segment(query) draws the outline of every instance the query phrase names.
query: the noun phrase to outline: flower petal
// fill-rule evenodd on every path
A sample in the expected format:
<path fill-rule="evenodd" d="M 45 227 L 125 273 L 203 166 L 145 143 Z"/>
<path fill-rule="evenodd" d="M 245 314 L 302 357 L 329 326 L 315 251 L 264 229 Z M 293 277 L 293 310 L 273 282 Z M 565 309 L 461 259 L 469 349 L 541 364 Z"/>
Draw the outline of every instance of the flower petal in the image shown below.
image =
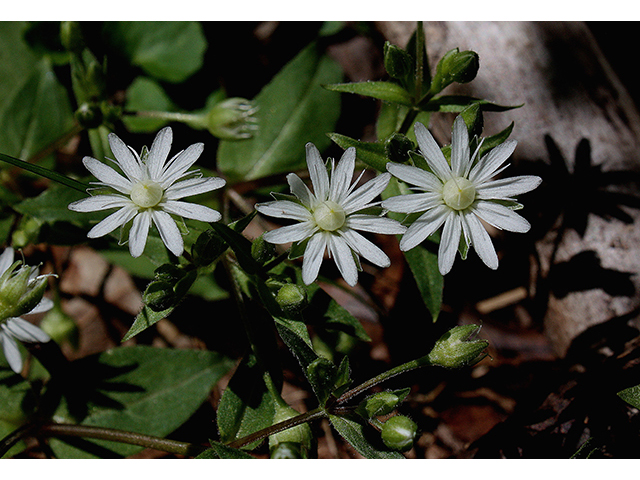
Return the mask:
<path fill-rule="evenodd" d="M 383 173 L 362 185 L 353 192 L 349 194 L 342 204 L 342 206 L 346 214 L 348 215 L 368 207 L 370 202 L 381 194 L 387 186 L 391 178 L 390 173 Z"/>
<path fill-rule="evenodd" d="M 130 220 L 135 217 L 137 213 L 137 209 L 128 206 L 122 208 L 105 218 L 90 230 L 87 235 L 90 238 L 97 238 L 105 235 L 111 232 L 120 226 L 124 225 Z"/>
<path fill-rule="evenodd" d="M 490 237 L 478 218 L 472 213 L 468 213 L 464 215 L 464 219 L 468 227 L 472 245 L 474 249 L 483 262 L 490 268 L 495 270 L 498 266 L 498 258 L 494 247 Z"/>
<path fill-rule="evenodd" d="M 38 327 L 23 319 L 18 317 L 14 317 L 7 320 L 5 324 L 5 329 L 15 338 L 23 342 L 32 343 L 46 343 L 51 339 L 49 335 Z"/>
<path fill-rule="evenodd" d="M 407 229 L 400 242 L 400 250 L 407 251 L 415 247 L 436 231 L 445 221 L 451 209 L 445 205 L 441 205 L 426 212 L 421 216 Z"/>
<path fill-rule="evenodd" d="M 517 142 L 513 140 L 509 140 L 492 149 L 490 152 L 483 157 L 478 162 L 471 170 L 469 174 L 469 180 L 476 184 L 481 184 L 497 174 L 497 171 L 511 155 L 516 148 Z"/>
<path fill-rule="evenodd" d="M 326 234 L 322 232 L 318 232 L 311 237 L 305 249 L 302 270 L 302 274 L 303 280 L 306 285 L 309 285 L 315 281 L 318 275 L 319 271 L 327 244 L 326 236 L 331 234 Z"/>
<path fill-rule="evenodd" d="M 170 186 L 165 192 L 165 198 L 168 200 L 174 200 L 215 190 L 220 188 L 226 184 L 225 179 L 218 177 L 207 177 L 205 178 L 195 178 L 181 181 Z"/>
<path fill-rule="evenodd" d="M 198 160 L 204 149 L 204 143 L 197 143 L 192 145 L 172 158 L 165 166 L 160 179 L 162 187 L 166 189 L 185 174 L 190 167 Z M 220 186 L 224 185 L 223 182 Z"/>
<path fill-rule="evenodd" d="M 317 202 L 315 197 L 303 181 L 296 174 L 292 173 L 286 176 L 292 194 L 294 195 L 299 199 L 302 204 L 308 208 L 314 208 Z"/>
<path fill-rule="evenodd" d="M 389 162 L 386 166 L 387 170 L 395 177 L 405 182 L 422 188 L 428 192 L 442 192 L 443 184 L 435 175 L 420 168 L 412 166 Z"/>
<path fill-rule="evenodd" d="M 120 192 L 128 195 L 131 191 L 132 185 L 130 181 L 123 177 L 112 168 L 101 162 L 91 157 L 83 157 L 83 163 L 88 170 L 102 183 Z"/>
<path fill-rule="evenodd" d="M 530 191 L 539 186 L 542 181 L 540 177 L 525 175 L 496 180 L 485 183 L 476 187 L 477 199 L 485 200 L 496 199 L 509 200 L 516 196 Z"/>
<path fill-rule="evenodd" d="M 7 247 L 0 256 L 0 276 L 13 264 L 14 251 L 11 247 Z"/>
<path fill-rule="evenodd" d="M 483 220 L 497 228 L 514 232 L 523 233 L 528 232 L 531 226 L 527 220 L 512 210 L 502 205 L 493 202 L 479 201 L 473 208 L 474 213 Z"/>
<path fill-rule="evenodd" d="M 160 205 L 165 212 L 183 217 L 206 222 L 216 222 L 221 219 L 221 215 L 218 211 L 202 205 L 186 202 L 171 200 Z"/>
<path fill-rule="evenodd" d="M 136 258 L 142 255 L 146 244 L 150 223 L 150 219 L 151 211 L 147 210 L 139 213 L 133 220 L 132 226 L 129 233 L 129 249 L 132 256 Z"/>
<path fill-rule="evenodd" d="M 311 180 L 316 198 L 320 201 L 325 201 L 328 197 L 330 185 L 327 170 L 319 152 L 315 145 L 310 142 L 306 144 L 306 159 Z"/>
<path fill-rule="evenodd" d="M 351 286 L 356 286 L 358 279 L 358 272 L 351 249 L 345 240 L 335 235 L 329 234 L 327 237 L 329 250 L 334 261 L 346 283 Z"/>
<path fill-rule="evenodd" d="M 461 116 L 457 116 L 454 122 L 452 131 L 451 152 L 451 170 L 456 177 L 461 177 L 464 173 L 469 163 L 470 159 L 469 139 L 467 127 L 465 122 Z"/>
<path fill-rule="evenodd" d="M 16 342 L 10 334 L 5 331 L 6 325 L 0 325 L 3 328 L 0 331 L 0 342 L 6 359 L 10 367 L 15 373 L 20 374 L 22 369 L 22 359 Z"/>
<path fill-rule="evenodd" d="M 418 144 L 423 155 L 429 166 L 438 177 L 444 182 L 445 182 L 452 178 L 452 174 L 451 169 L 445 157 L 440 148 L 431 134 L 423 124 L 416 122 L 414 128 Z"/>
<path fill-rule="evenodd" d="M 91 196 L 71 203 L 67 206 L 70 210 L 78 212 L 88 212 L 106 210 L 106 209 L 122 207 L 131 204 L 131 200 L 127 197 L 122 195 L 110 195 L 101 195 Z"/>
<path fill-rule="evenodd" d="M 448 216 L 445 222 L 438 252 L 438 262 L 439 270 L 442 275 L 446 275 L 451 270 L 459 246 L 462 227 L 461 224 L 461 220 L 457 212 L 451 211 Z"/>
<path fill-rule="evenodd" d="M 169 214 L 163 211 L 155 211 L 151 210 L 151 216 L 160 234 L 161 239 L 168 249 L 176 256 L 182 255 L 184 248 L 184 243 L 178 227 Z"/>
<path fill-rule="evenodd" d="M 429 192 L 425 193 L 421 193 L 393 196 L 382 202 L 382 207 L 394 212 L 407 213 L 422 212 L 434 208 L 443 203 L 441 193 L 433 192 Z"/>
<path fill-rule="evenodd" d="M 386 267 L 390 266 L 390 258 L 378 247 L 366 238 L 353 230 L 346 230 L 340 233 L 351 249 L 372 263 L 380 267 L 386 268 Z"/>
<path fill-rule="evenodd" d="M 42 299 L 32 310 L 28 312 L 29 316 L 31 314 L 35 314 L 45 312 L 53 308 L 54 304 L 52 300 L 48 298 L 42 298 Z"/>
<path fill-rule="evenodd" d="M 275 201 L 257 204 L 255 206 L 256 210 L 262 214 L 278 218 L 291 219 L 301 221 L 307 221 L 312 219 L 312 214 L 304 207 L 292 201 L 286 200 L 279 200 Z"/>
<path fill-rule="evenodd" d="M 139 162 L 139 161 L 126 144 L 114 133 L 109 133 L 108 138 L 109 144 L 118 164 L 129 180 L 133 182 L 141 179 L 142 175 L 142 167 Z"/>
<path fill-rule="evenodd" d="M 347 195 L 354 173 L 355 165 L 356 151 L 354 147 L 349 147 L 343 154 L 335 169 L 332 171 L 330 183 L 330 191 L 328 199 L 339 204 L 341 204 Z"/>
<path fill-rule="evenodd" d="M 384 234 L 403 234 L 407 228 L 397 221 L 386 217 L 381 217 L 370 215 L 358 214 L 354 214 L 346 218 L 346 227 L 352 229 L 368 232 Z"/>
<path fill-rule="evenodd" d="M 171 127 L 166 127 L 158 132 L 149 151 L 146 163 L 151 180 L 160 183 L 162 180 L 162 171 L 169 154 L 173 137 Z"/>
<path fill-rule="evenodd" d="M 263 238 L 266 241 L 273 244 L 282 244 L 301 241 L 308 238 L 316 232 L 317 228 L 314 223 L 309 221 L 282 227 L 265 233 Z"/>

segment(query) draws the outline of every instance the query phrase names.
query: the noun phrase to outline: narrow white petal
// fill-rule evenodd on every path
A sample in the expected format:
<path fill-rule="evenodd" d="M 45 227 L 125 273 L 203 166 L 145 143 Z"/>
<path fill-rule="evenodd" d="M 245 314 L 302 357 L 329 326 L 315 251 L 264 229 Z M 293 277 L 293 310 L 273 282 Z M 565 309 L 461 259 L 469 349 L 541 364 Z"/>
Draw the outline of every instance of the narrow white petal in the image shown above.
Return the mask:
<path fill-rule="evenodd" d="M 171 200 L 160 205 L 165 212 L 183 217 L 206 222 L 216 222 L 221 219 L 221 215 L 218 211 L 202 205 L 186 202 Z"/>
<path fill-rule="evenodd" d="M 306 143 L 306 158 L 309 172 L 315 195 L 319 201 L 323 201 L 327 200 L 330 186 L 328 174 L 325 165 L 317 148 L 311 143 Z"/>
<path fill-rule="evenodd" d="M 386 268 L 386 267 L 390 266 L 390 259 L 381 249 L 363 236 L 352 230 L 347 230 L 343 232 L 340 232 L 342 236 L 351 248 L 357 253 L 372 263 L 380 267 Z"/>
<path fill-rule="evenodd" d="M 296 174 L 292 173 L 286 176 L 292 194 L 296 196 L 301 202 L 304 205 L 309 208 L 313 208 L 317 202 L 313 194 L 302 180 Z"/>
<path fill-rule="evenodd" d="M 151 215 L 154 223 L 159 231 L 161 239 L 168 249 L 176 256 L 180 256 L 184 250 L 184 243 L 178 227 L 175 222 L 168 213 L 161 211 L 151 211 Z"/>
<path fill-rule="evenodd" d="M 443 184 L 435 175 L 422 169 L 417 167 L 389 162 L 386 166 L 388 171 L 397 178 L 405 182 L 422 188 L 428 192 L 442 192 Z"/>
<path fill-rule="evenodd" d="M 303 206 L 288 200 L 280 200 L 276 201 L 257 204 L 255 207 L 258 212 L 264 215 L 280 218 L 291 219 L 301 221 L 307 221 L 312 219 L 312 214 Z"/>
<path fill-rule="evenodd" d="M 452 211 L 448 216 L 445 222 L 438 252 L 438 264 L 441 275 L 446 275 L 451 270 L 459 246 L 461 235 L 461 220 L 458 213 Z"/>
<path fill-rule="evenodd" d="M 207 177 L 205 178 L 196 178 L 180 181 L 170 186 L 165 192 L 165 198 L 168 200 L 174 200 L 215 190 L 220 188 L 226 184 L 225 180 L 219 177 Z"/>
<path fill-rule="evenodd" d="M 536 188 L 542 181 L 540 177 L 534 176 L 516 176 L 492 181 L 476 186 L 477 198 L 486 200 L 493 199 L 502 199 L 507 200 L 520 194 L 528 192 Z"/>
<path fill-rule="evenodd" d="M 369 206 L 369 204 L 374 198 L 378 197 L 387 186 L 391 178 L 390 173 L 382 173 L 364 184 L 347 196 L 342 205 L 347 215 L 351 214 Z"/>
<path fill-rule="evenodd" d="M 45 312 L 53 308 L 54 304 L 52 300 L 48 298 L 45 297 L 27 314 L 35 314 Z"/>
<path fill-rule="evenodd" d="M 516 148 L 517 142 L 513 140 L 509 140 L 494 148 L 487 154 L 479 160 L 479 161 L 471 170 L 469 174 L 469 180 L 477 184 L 481 184 L 497 174 L 497 171 L 511 155 Z"/>
<path fill-rule="evenodd" d="M 361 231 L 384 234 L 401 234 L 406 231 L 406 227 L 401 224 L 397 221 L 386 217 L 381 217 L 370 215 L 358 214 L 354 214 L 346 218 L 346 227 L 349 228 Z"/>
<path fill-rule="evenodd" d="M 422 153 L 429 166 L 438 177 L 444 182 L 448 181 L 452 176 L 451 169 L 439 146 L 429 131 L 423 124 L 416 122 L 415 129 L 416 138 Z"/>
<path fill-rule="evenodd" d="M 523 233 L 528 232 L 531 226 L 529 222 L 521 216 L 512 210 L 502 205 L 493 202 L 479 201 L 473 208 L 474 213 L 483 220 L 497 228 L 514 232 Z"/>
<path fill-rule="evenodd" d="M 20 374 L 22 367 L 22 359 L 17 344 L 11 335 L 4 330 L 6 326 L 4 325 L 0 325 L 4 328 L 0 332 L 0 342 L 6 359 L 11 369 L 16 373 Z"/>
<path fill-rule="evenodd" d="M 106 185 L 111 187 L 120 192 L 128 195 L 131 191 L 132 183 L 114 170 L 114 169 L 99 161 L 91 157 L 83 157 L 83 163 L 88 170 L 101 182 Z"/>
<path fill-rule="evenodd" d="M 305 249 L 302 270 L 303 281 L 307 286 L 316 281 L 323 258 L 327 243 L 326 238 L 324 233 L 318 232 L 311 237 Z"/>
<path fill-rule="evenodd" d="M 451 152 L 451 168 L 453 173 L 457 178 L 463 175 L 468 165 L 470 158 L 469 140 L 467 127 L 465 122 L 461 116 L 457 116 L 454 122 L 452 133 Z"/>
<path fill-rule="evenodd" d="M 11 247 L 7 247 L 0 256 L 0 276 L 13 264 L 14 251 Z"/>
<path fill-rule="evenodd" d="M 142 173 L 142 168 L 138 160 L 124 142 L 114 133 L 109 133 L 108 138 L 109 144 L 118 164 L 130 181 L 135 181 L 141 179 Z"/>
<path fill-rule="evenodd" d="M 31 343 L 35 343 L 39 342 L 44 343 L 49 341 L 50 339 L 49 335 L 38 327 L 23 319 L 18 317 L 8 319 L 5 325 L 6 330 L 15 338 L 23 342 Z"/>
<path fill-rule="evenodd" d="M 329 200 L 341 204 L 347 195 L 354 173 L 355 165 L 356 151 L 354 147 L 349 147 L 344 153 L 331 175 L 330 186 Z"/>
<path fill-rule="evenodd" d="M 400 250 L 407 251 L 415 247 L 436 231 L 445 221 L 451 209 L 443 205 L 439 206 L 426 212 L 420 217 L 407 229 L 400 242 Z"/>
<path fill-rule="evenodd" d="M 162 187 L 166 188 L 182 177 L 193 164 L 195 163 L 202 153 L 204 149 L 204 143 L 197 143 L 190 146 L 185 150 L 176 155 L 170 162 L 166 164 L 164 170 L 161 175 Z M 224 185 L 223 182 L 220 186 Z"/>
<path fill-rule="evenodd" d="M 149 151 L 146 163 L 151 179 L 156 182 L 160 182 L 163 168 L 168 157 L 172 142 L 173 137 L 171 127 L 166 127 L 159 131 L 155 138 Z"/>
<path fill-rule="evenodd" d="M 137 258 L 143 253 L 148 235 L 150 224 L 150 211 L 142 211 L 134 219 L 129 234 L 129 249 L 132 256 Z"/>
<path fill-rule="evenodd" d="M 429 192 L 427 193 L 420 193 L 395 196 L 383 201 L 382 204 L 383 208 L 387 209 L 394 212 L 407 213 L 422 212 L 434 208 L 443 203 L 442 198 L 442 194 L 437 192 Z"/>
<path fill-rule="evenodd" d="M 335 235 L 327 235 L 329 249 L 332 257 L 342 276 L 348 285 L 355 286 L 358 280 L 358 273 L 351 249 L 345 240 Z"/>
<path fill-rule="evenodd" d="M 498 258 L 494 247 L 490 237 L 484 227 L 476 216 L 472 213 L 465 214 L 465 219 L 469 229 L 472 244 L 474 249 L 483 262 L 490 268 L 495 270 L 498 266 Z"/>
<path fill-rule="evenodd" d="M 111 232 L 117 228 L 123 225 L 136 216 L 137 210 L 131 207 L 124 207 L 108 216 L 92 228 L 87 235 L 90 238 L 97 238 L 105 235 Z"/>
<path fill-rule="evenodd" d="M 131 201 L 128 197 L 120 195 L 101 195 L 91 196 L 71 203 L 68 207 L 70 210 L 78 212 L 88 212 L 106 210 L 106 209 L 123 207 L 131 203 Z"/>
<path fill-rule="evenodd" d="M 312 235 L 317 231 L 317 227 L 311 222 L 304 222 L 296 224 L 285 226 L 265 233 L 263 238 L 266 241 L 273 244 L 282 244 L 294 242 L 298 242 L 310 237 Z"/>

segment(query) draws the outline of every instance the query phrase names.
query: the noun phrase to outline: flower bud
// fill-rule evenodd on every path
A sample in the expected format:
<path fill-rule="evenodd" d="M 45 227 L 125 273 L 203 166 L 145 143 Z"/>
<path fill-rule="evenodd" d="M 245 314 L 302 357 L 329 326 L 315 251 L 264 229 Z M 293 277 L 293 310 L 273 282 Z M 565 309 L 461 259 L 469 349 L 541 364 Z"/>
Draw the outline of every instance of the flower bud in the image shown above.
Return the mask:
<path fill-rule="evenodd" d="M 0 279 L 0 319 L 5 319 L 11 317 L 16 317 L 28 313 L 36 307 L 42 299 L 47 285 L 47 279 L 48 275 L 39 276 L 31 279 L 31 275 L 35 270 L 28 266 L 23 266 L 18 268 L 21 262 L 17 261 L 4 272 Z"/>
<path fill-rule="evenodd" d="M 402 400 L 395 394 L 391 392 L 379 392 L 367 398 L 360 403 L 357 408 L 357 412 L 364 418 L 368 419 L 379 416 L 387 415 L 393 411 Z"/>
<path fill-rule="evenodd" d="M 309 423 L 304 423 L 269 436 L 269 447 L 271 454 L 271 458 L 308 458 L 310 452 L 313 444 L 313 437 Z M 287 405 L 276 405 L 273 425 L 294 417 L 300 415 L 300 413 Z"/>
<path fill-rule="evenodd" d="M 209 229 L 200 234 L 196 241 L 192 246 L 191 251 L 194 263 L 198 266 L 205 266 L 209 265 L 227 250 L 228 247 L 225 241 L 213 230 Z"/>
<path fill-rule="evenodd" d="M 432 350 L 427 356 L 430 363 L 434 365 L 438 365 L 447 368 L 460 368 L 468 365 L 472 365 L 483 359 L 487 355 L 484 351 L 487 347 L 489 342 L 485 340 L 469 340 L 479 332 L 481 325 L 471 325 L 457 326 L 447 332 L 437 340 Z"/>
<path fill-rule="evenodd" d="M 412 73 L 412 58 L 408 53 L 399 47 L 387 41 L 384 45 L 383 51 L 384 57 L 384 65 L 387 72 L 392 78 L 399 79 L 403 79 L 408 75 Z"/>
<path fill-rule="evenodd" d="M 102 110 L 98 105 L 84 103 L 75 111 L 75 117 L 79 124 L 84 128 L 95 128 L 99 127 L 102 123 L 103 119 Z"/>
<path fill-rule="evenodd" d="M 60 36 L 61 42 L 65 49 L 71 52 L 78 54 L 85 48 L 85 44 L 81 28 L 79 23 L 74 21 L 62 21 L 60 24 Z"/>
<path fill-rule="evenodd" d="M 296 284 L 284 284 L 278 291 L 276 298 L 277 303 L 286 314 L 296 314 L 301 312 L 308 304 L 307 292 L 305 288 Z"/>
<path fill-rule="evenodd" d="M 390 449 L 401 451 L 406 451 L 412 448 L 417 431 L 417 424 L 407 417 L 405 416 L 398 415 L 390 418 L 383 424 L 381 434 L 383 443 Z"/>
<path fill-rule="evenodd" d="M 409 151 L 416 149 L 413 143 L 410 139 L 403 135 L 398 133 L 394 133 L 385 141 L 385 152 L 387 156 L 391 161 L 399 163 L 405 163 L 409 158 Z"/>
<path fill-rule="evenodd" d="M 147 287 L 143 295 L 143 302 L 152 310 L 158 312 L 165 310 L 173 306 L 177 302 L 178 298 L 174 291 L 172 284 L 162 280 L 157 280 L 150 283 Z"/>
<path fill-rule="evenodd" d="M 437 66 L 435 75 L 432 81 L 431 89 L 434 94 L 440 91 L 453 82 L 466 83 L 474 79 L 477 74 L 479 67 L 479 58 L 476 52 L 470 51 L 465 51 L 461 52 L 456 48 L 446 53 L 441 59 Z"/>
<path fill-rule="evenodd" d="M 251 251 L 252 257 L 259 263 L 263 265 L 268 261 L 273 258 L 276 252 L 275 245 L 265 241 L 262 234 L 252 242 Z"/>
<path fill-rule="evenodd" d="M 228 140 L 239 140 L 253 137 L 253 132 L 258 128 L 255 114 L 258 110 L 251 101 L 241 98 L 234 97 L 225 100 L 215 105 L 210 109 L 203 122 L 199 124 L 200 128 L 207 128 L 211 134 L 221 139 Z"/>

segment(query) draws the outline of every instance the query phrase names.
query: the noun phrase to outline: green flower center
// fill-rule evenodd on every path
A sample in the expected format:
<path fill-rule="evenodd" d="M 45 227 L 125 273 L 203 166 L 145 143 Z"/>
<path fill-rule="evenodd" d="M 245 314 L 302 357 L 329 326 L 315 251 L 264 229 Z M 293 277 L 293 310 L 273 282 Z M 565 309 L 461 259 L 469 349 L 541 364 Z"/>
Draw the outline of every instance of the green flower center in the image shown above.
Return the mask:
<path fill-rule="evenodd" d="M 325 201 L 315 208 L 313 215 L 315 222 L 320 229 L 327 231 L 334 231 L 340 228 L 345 224 L 346 214 L 342 207 L 336 203 L 331 201 Z"/>
<path fill-rule="evenodd" d="M 472 182 L 465 178 L 461 177 L 449 179 L 444 185 L 443 190 L 443 199 L 446 205 L 456 210 L 463 210 L 470 206 L 475 199 L 476 194 L 476 190 Z"/>
<path fill-rule="evenodd" d="M 138 206 L 142 208 L 150 208 L 156 206 L 162 199 L 164 192 L 160 184 L 151 181 L 147 182 L 139 182 L 133 186 L 130 196 L 132 201 Z"/>

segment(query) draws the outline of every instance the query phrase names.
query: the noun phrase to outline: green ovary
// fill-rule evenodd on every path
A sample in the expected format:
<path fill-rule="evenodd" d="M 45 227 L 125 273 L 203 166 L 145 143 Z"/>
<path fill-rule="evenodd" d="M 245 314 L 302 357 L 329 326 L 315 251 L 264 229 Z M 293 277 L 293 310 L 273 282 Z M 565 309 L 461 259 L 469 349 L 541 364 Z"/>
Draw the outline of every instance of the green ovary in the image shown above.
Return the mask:
<path fill-rule="evenodd" d="M 444 185 L 443 190 L 443 199 L 446 205 L 456 210 L 463 210 L 470 206 L 474 202 L 476 194 L 476 190 L 472 182 L 465 178 L 461 177 L 449 179 Z"/>
<path fill-rule="evenodd" d="M 133 186 L 130 196 L 132 201 L 141 208 L 150 208 L 156 206 L 162 200 L 164 192 L 162 187 L 158 183 L 152 182 L 140 182 Z"/>
<path fill-rule="evenodd" d="M 313 213 L 313 217 L 318 227 L 323 230 L 328 231 L 334 231 L 339 229 L 345 224 L 346 218 L 346 213 L 342 207 L 336 203 L 331 201 L 325 201 L 316 208 Z"/>

